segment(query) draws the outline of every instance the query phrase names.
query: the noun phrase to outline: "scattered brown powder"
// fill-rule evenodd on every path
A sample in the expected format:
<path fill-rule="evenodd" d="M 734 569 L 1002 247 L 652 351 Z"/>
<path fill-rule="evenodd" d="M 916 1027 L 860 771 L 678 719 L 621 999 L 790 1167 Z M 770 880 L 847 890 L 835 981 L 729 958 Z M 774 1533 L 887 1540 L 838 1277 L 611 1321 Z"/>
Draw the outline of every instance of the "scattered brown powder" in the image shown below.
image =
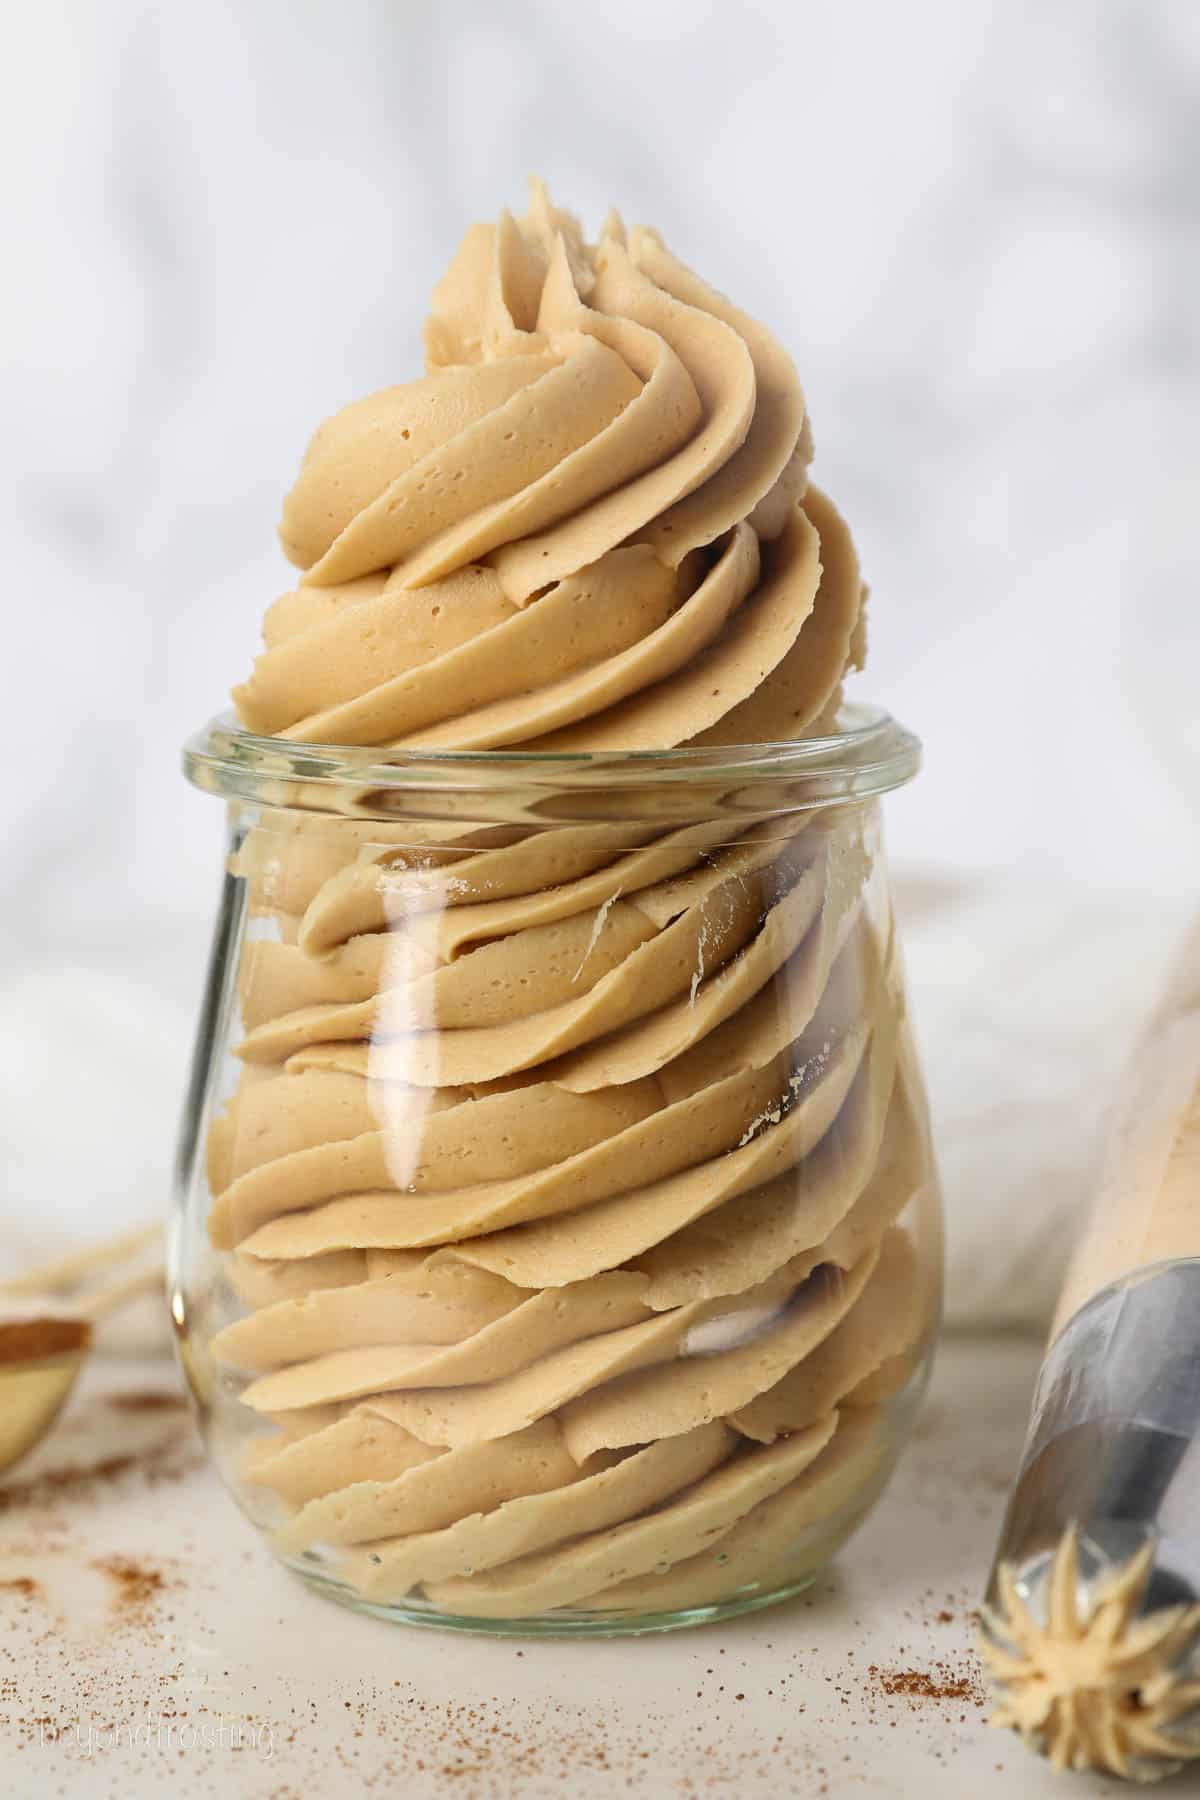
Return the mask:
<path fill-rule="evenodd" d="M 0 1593 L 11 1593 L 16 1594 L 30 1601 L 39 1596 L 41 1591 L 40 1584 L 31 1577 L 13 1577 L 0 1580 Z"/>
<path fill-rule="evenodd" d="M 115 1587 L 115 1604 L 122 1614 L 143 1617 L 166 1587 L 166 1581 L 160 1569 L 119 1553 L 93 1561 L 91 1566 L 110 1578 Z"/>
<path fill-rule="evenodd" d="M 86 1320 L 46 1316 L 0 1322 L 0 1364 L 34 1363 L 69 1354 L 81 1354 L 89 1348 L 93 1329 Z"/>
<path fill-rule="evenodd" d="M 969 1702 L 980 1708 L 987 1706 L 987 1696 L 980 1677 L 973 1672 L 955 1669 L 944 1661 L 936 1661 L 930 1669 L 884 1669 L 872 1663 L 867 1671 L 871 1679 L 885 1694 L 920 1701 L 927 1700 Z"/>
<path fill-rule="evenodd" d="M 115 1454 L 90 1464 L 67 1464 L 19 1481 L 12 1481 L 0 1486 L 0 1515 L 10 1512 L 41 1511 L 57 1503 L 68 1504 L 97 1497 L 110 1484 L 135 1471 L 148 1487 L 178 1482 L 203 1464 L 203 1454 L 180 1455 L 190 1434 L 175 1432 L 171 1437 L 139 1453 Z"/>
<path fill-rule="evenodd" d="M 0 1513 L 26 1506 L 37 1507 L 58 1496 L 73 1498 L 84 1494 L 94 1486 L 120 1477 L 136 1465 L 139 1460 L 135 1455 L 116 1455 L 90 1465 L 73 1464 L 50 1470 L 26 1480 L 8 1483 L 0 1488 Z"/>
<path fill-rule="evenodd" d="M 146 1389 L 148 1390 L 120 1392 L 109 1396 L 106 1402 L 111 1409 L 128 1414 L 141 1414 L 168 1411 L 180 1411 L 186 1408 L 187 1403 L 183 1395 L 175 1391 L 162 1389 Z"/>

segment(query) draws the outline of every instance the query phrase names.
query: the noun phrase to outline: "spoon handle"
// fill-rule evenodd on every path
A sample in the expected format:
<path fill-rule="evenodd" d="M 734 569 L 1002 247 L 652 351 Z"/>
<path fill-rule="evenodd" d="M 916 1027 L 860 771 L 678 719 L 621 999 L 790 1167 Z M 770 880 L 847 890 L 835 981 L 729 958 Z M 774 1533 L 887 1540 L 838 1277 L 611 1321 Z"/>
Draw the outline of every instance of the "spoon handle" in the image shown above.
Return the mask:
<path fill-rule="evenodd" d="M 84 1277 L 133 1257 L 160 1241 L 162 1234 L 162 1224 L 155 1223 L 85 1249 L 75 1251 L 46 1263 L 16 1278 L 0 1283 L 0 1297 L 52 1294 L 77 1285 Z"/>
<path fill-rule="evenodd" d="M 130 1300 L 143 1294 L 156 1293 L 163 1295 L 165 1288 L 165 1269 L 160 1262 L 111 1284 L 97 1293 L 89 1294 L 81 1304 L 79 1309 L 81 1316 L 94 1323 L 106 1317 Z"/>

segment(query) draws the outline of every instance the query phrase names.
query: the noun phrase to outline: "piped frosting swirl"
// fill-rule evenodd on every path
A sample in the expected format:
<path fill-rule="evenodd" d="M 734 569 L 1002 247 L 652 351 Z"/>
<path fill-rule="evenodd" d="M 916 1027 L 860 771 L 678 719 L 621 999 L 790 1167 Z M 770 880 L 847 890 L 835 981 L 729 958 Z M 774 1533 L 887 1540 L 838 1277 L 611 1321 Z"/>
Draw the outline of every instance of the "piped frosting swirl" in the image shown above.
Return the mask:
<path fill-rule="evenodd" d="M 345 408 L 318 429 L 285 504 L 280 539 L 304 580 L 267 612 L 264 650 L 234 699 L 248 728 L 304 741 L 465 749 L 630 750 L 794 738 L 830 715 L 846 668 L 862 658 L 862 586 L 850 537 L 831 503 L 806 484 L 812 442 L 793 362 L 770 333 L 689 272 L 646 227 L 627 233 L 613 214 L 594 247 L 537 185 L 526 218 L 471 227 L 432 300 L 425 378 L 378 392 Z"/>
<path fill-rule="evenodd" d="M 264 811 L 234 858 L 253 923 L 239 966 L 242 1080 L 209 1131 L 210 1236 L 226 1258 L 230 1315 L 212 1348 L 268 1430 L 243 1470 L 252 1493 L 273 1495 L 281 1549 L 321 1557 L 368 1598 L 516 1619 L 570 1605 L 643 1611 L 704 1604 L 757 1581 L 798 1578 L 889 1458 L 880 1403 L 907 1378 L 929 1322 L 933 1289 L 901 1216 L 931 1173 L 868 814 L 756 816 L 717 803 L 701 820 L 393 823 Z M 348 406 L 318 430 L 284 509 L 282 543 L 304 579 L 267 612 L 264 651 L 235 699 L 249 728 L 310 743 L 604 752 L 786 740 L 828 726 L 863 647 L 862 580 L 844 521 L 807 479 L 811 439 L 793 364 L 771 335 L 683 267 L 650 230 L 626 232 L 614 214 L 594 246 L 537 186 L 526 218 L 471 228 L 432 300 L 425 377 Z"/>

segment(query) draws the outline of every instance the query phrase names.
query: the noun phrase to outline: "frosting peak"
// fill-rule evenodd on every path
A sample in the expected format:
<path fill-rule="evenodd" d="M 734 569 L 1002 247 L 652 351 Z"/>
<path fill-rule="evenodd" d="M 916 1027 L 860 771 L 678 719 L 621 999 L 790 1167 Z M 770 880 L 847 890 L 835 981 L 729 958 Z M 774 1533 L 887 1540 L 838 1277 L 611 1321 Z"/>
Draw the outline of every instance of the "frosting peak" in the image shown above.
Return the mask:
<path fill-rule="evenodd" d="M 852 544 L 837 511 L 806 482 L 812 442 L 792 360 L 770 334 L 678 262 L 652 229 L 626 230 L 614 212 L 594 245 L 536 182 L 526 216 L 471 226 L 434 293 L 425 331 L 427 374 L 348 405 L 318 428 L 284 506 L 280 540 L 304 579 L 267 612 L 264 650 L 234 699 L 249 728 L 308 741 L 457 748 L 646 749 L 788 738 L 820 726 L 837 704 L 846 667 L 861 662 L 861 583 Z"/>

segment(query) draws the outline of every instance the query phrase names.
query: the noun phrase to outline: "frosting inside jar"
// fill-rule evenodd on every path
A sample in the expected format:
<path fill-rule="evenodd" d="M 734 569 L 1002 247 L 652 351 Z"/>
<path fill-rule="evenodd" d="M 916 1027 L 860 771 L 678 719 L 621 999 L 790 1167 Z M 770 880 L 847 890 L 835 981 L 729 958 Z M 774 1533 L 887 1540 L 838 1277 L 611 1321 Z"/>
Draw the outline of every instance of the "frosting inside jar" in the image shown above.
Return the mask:
<path fill-rule="evenodd" d="M 925 1128 L 877 868 L 871 808 L 730 813 L 689 820 L 392 823 L 264 809 L 235 854 L 252 921 L 239 966 L 241 1080 L 209 1131 L 210 1230 L 236 1302 L 212 1349 L 249 1379 L 242 1400 L 264 1420 L 243 1478 L 277 1505 L 281 1549 L 318 1554 L 364 1596 L 485 1618 L 522 1618 L 564 1607 L 657 1611 L 707 1604 L 756 1582 L 796 1579 L 819 1532 L 872 1484 L 888 1458 L 883 1403 L 911 1372 L 930 1318 L 931 1283 L 900 1215 L 931 1176 Z M 248 729 L 304 742 L 434 749 L 615 752 L 778 741 L 827 730 L 864 649 L 863 584 L 845 522 L 806 477 L 812 444 L 793 364 L 771 335 L 675 260 L 656 233 L 609 219 L 597 245 L 536 186 L 527 216 L 471 228 L 432 299 L 425 377 L 349 405 L 317 431 L 285 506 L 280 538 L 303 579 L 266 613 L 263 651 L 234 700 Z"/>

